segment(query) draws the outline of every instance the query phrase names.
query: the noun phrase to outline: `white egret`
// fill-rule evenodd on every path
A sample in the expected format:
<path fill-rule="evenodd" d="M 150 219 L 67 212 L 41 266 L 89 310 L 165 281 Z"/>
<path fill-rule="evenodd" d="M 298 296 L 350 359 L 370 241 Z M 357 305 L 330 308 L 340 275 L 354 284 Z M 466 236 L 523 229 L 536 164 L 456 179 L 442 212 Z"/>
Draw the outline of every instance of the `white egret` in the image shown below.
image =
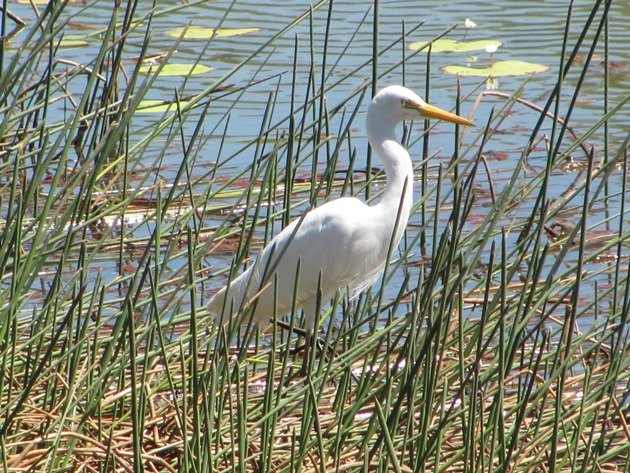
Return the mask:
<path fill-rule="evenodd" d="M 468 126 L 473 122 L 428 104 L 407 88 L 400 86 L 390 86 L 379 92 L 372 100 L 367 113 L 367 137 L 372 148 L 382 162 L 386 174 L 387 186 L 379 202 L 371 206 L 354 197 L 337 198 L 311 210 L 281 231 L 262 251 L 254 263 L 244 272 L 216 293 L 209 302 L 208 311 L 224 324 L 242 313 L 241 323 L 252 321 L 266 327 L 275 312 L 279 318 L 291 310 L 296 295 L 296 306 L 303 309 L 305 320 L 307 358 L 315 326 L 317 305 L 330 300 L 338 290 L 348 288 L 355 294 L 369 286 L 384 268 L 390 245 L 395 248 L 402 236 L 407 224 L 413 201 L 413 166 L 408 152 L 396 139 L 395 128 L 401 121 L 422 118 L 433 118 Z"/>

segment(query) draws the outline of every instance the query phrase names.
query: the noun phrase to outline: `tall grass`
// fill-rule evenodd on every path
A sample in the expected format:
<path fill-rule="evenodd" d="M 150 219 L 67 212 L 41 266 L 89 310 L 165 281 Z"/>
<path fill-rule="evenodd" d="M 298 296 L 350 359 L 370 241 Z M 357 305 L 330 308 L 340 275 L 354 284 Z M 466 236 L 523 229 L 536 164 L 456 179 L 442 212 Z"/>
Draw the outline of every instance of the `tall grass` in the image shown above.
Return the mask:
<path fill-rule="evenodd" d="M 262 334 L 248 326 L 233 341 L 221 336 L 204 311 L 207 295 L 250 262 L 257 249 L 308 206 L 345 193 L 377 199 L 383 175 L 357 155 L 353 127 L 379 79 L 430 50 L 403 54 L 387 71 L 379 63 L 379 56 L 392 57 L 420 25 L 405 24 L 399 39 L 387 45 L 374 26 L 374 52 L 367 62 L 335 79 L 326 43 L 319 45 L 312 27 L 319 20 L 334 28 L 333 4 L 316 4 L 202 92 L 187 98 L 185 84 L 172 95 L 172 111 L 141 127 L 137 110 L 158 76 L 124 68 L 131 40 L 140 45 L 140 60 L 151 50 L 153 19 L 188 7 L 157 8 L 140 19 L 137 2 L 114 8 L 96 54 L 70 70 L 61 69 L 56 55 L 69 17 L 66 2 L 50 2 L 27 27 L 17 50 L 0 49 L 0 212 L 0 364 L 0 458 L 4 471 L 583 471 L 626 471 L 630 468 L 628 315 L 630 310 L 626 195 L 628 138 L 603 156 L 590 145 L 602 131 L 608 144 L 607 123 L 629 100 L 610 103 L 605 83 L 606 108 L 587 131 L 568 142 L 569 121 L 599 42 L 607 45 L 608 2 L 597 2 L 574 40 L 565 32 L 555 83 L 509 180 L 494 183 L 485 159 L 489 143 L 509 112 L 524 105 L 520 89 L 505 97 L 473 137 L 454 133 L 454 156 L 436 169 L 431 165 L 430 122 L 421 133 L 406 127 L 404 138 L 415 156 L 422 141 L 422 192 L 414 209 L 422 227 L 410 226 L 399 251 L 394 251 L 381 282 L 351 301 L 341 292 L 320 316 L 322 352 L 300 376 L 299 339 L 288 330 Z M 231 108 L 262 80 L 270 92 L 257 136 L 231 155 L 225 155 Z M 289 110 L 282 109 L 277 97 L 288 89 L 262 72 L 277 43 L 286 36 L 295 39 Z M 586 149 L 581 170 L 560 198 L 549 197 L 554 176 L 576 151 Z M 215 102 L 228 105 L 210 134 L 218 137 L 213 166 L 203 167 L 207 119 Z M 365 70 L 372 79 L 336 104 L 327 103 L 327 92 Z M 299 89 L 297 56 L 306 50 L 315 58 L 304 91 Z M 551 124 L 545 167 L 529 166 L 549 119 Z M 242 67 L 262 64 L 252 82 L 226 87 Z M 158 171 L 176 148 L 179 159 L 167 183 Z M 491 188 L 493 206 L 480 212 L 479 190 Z M 3 35 L 18 21 L 3 4 Z M 310 21 L 310 37 L 292 35 L 294 27 Z M 557 230 L 554 221 L 569 216 L 576 225 Z M 476 90 L 457 101 L 483 100 L 486 95 Z M 230 165 L 246 156 L 251 164 L 240 171 Z M 294 310 L 287 323 L 298 327 L 301 315 Z M 378 21 L 378 5 L 362 21 Z M 321 45 L 325 60 L 314 57 Z"/>

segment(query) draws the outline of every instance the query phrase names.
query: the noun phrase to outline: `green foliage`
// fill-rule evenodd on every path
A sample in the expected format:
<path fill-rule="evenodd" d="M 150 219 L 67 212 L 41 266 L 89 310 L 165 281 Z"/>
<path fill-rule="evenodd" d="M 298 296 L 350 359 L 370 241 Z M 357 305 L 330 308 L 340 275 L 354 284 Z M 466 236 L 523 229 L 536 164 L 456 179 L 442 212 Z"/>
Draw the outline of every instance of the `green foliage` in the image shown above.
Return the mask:
<path fill-rule="evenodd" d="M 210 67 L 199 64 L 195 65 L 191 64 L 185 64 L 169 63 L 162 66 L 156 65 L 144 65 L 140 67 L 139 72 L 140 74 L 153 73 L 163 76 L 184 76 L 202 74 L 207 73 L 213 69 Z"/>
<path fill-rule="evenodd" d="M 311 204 L 350 194 L 378 199 L 385 181 L 378 171 L 359 172 L 365 159 L 355 151 L 357 120 L 366 105 L 369 82 L 346 93 L 337 104 L 325 99 L 341 83 L 357 84 L 357 77 L 387 80 L 424 56 L 402 47 L 406 36 L 375 48 L 372 58 L 349 69 L 338 67 L 313 25 L 336 26 L 331 4 L 326 14 L 318 3 L 274 33 L 258 33 L 263 42 L 224 73 L 178 79 L 171 96 L 155 98 L 158 75 L 143 73 L 143 61 L 154 48 L 165 49 L 152 28 L 154 20 L 203 2 L 171 2 L 137 18 L 140 1 L 115 6 L 94 50 L 77 66 L 60 61 L 58 42 L 82 6 L 68 10 L 68 2 L 49 2 L 22 32 L 20 48 L 0 51 L 0 433 L 2 471 L 438 471 L 628 471 L 630 452 L 627 429 L 627 393 L 630 380 L 627 185 L 627 141 L 609 139 L 608 126 L 629 101 L 627 94 L 595 113 L 590 128 L 579 135 L 570 126 L 597 41 L 606 45 L 607 8 L 598 1 L 574 40 L 566 33 L 555 85 L 534 109 L 533 122 L 504 179 L 493 179 L 492 165 L 500 161 L 507 118 L 531 104 L 521 97 L 525 85 L 503 96 L 474 91 L 457 101 L 490 111 L 487 124 L 466 135 L 453 133 L 453 155 L 430 168 L 434 123 L 414 124 L 404 137 L 418 164 L 420 196 L 400 251 L 392 253 L 383 281 L 353 300 L 340 293 L 320 315 L 322 353 L 312 360 L 305 377 L 297 373 L 302 359 L 292 350 L 302 342 L 291 331 L 275 330 L 262 337 L 254 328 L 231 327 L 240 336 L 228 342 L 204 311 L 208 295 L 248 263 L 265 241 Z M 230 118 L 234 106 L 258 102 L 264 85 L 264 109 L 253 137 L 235 133 Z M 295 39 L 293 69 L 270 81 L 262 67 L 285 38 Z M 303 71 L 298 64 L 299 53 L 322 52 L 321 69 Z M 576 167 L 566 188 L 558 190 L 554 176 L 566 174 L 569 163 Z M 180 43 L 178 34 L 162 59 L 166 68 Z M 191 80 L 208 80 L 191 95 L 186 86 Z M 300 313 L 288 314 L 289 326 L 299 326 Z M 213 37 L 197 58 L 197 65 L 213 47 Z M 296 77 L 306 73 L 308 86 L 300 91 Z M 336 50 L 350 55 L 352 40 Z M 573 63 L 579 51 L 588 59 L 581 65 Z M 310 37 L 294 37 L 301 25 Z M 15 22 L 4 9 L 4 23 Z M 406 25 L 409 36 L 420 26 Z"/>
<path fill-rule="evenodd" d="M 188 40 L 208 40 L 214 37 L 227 37 L 238 36 L 253 33 L 260 30 L 257 28 L 211 28 L 192 25 L 190 26 L 176 28 L 167 32 L 167 35 L 177 38 L 181 37 Z"/>
<path fill-rule="evenodd" d="M 451 65 L 443 67 L 442 70 L 449 73 L 462 76 L 487 77 L 493 77 L 514 76 L 531 74 L 548 70 L 548 66 L 521 61 L 497 61 L 486 67 L 470 67 Z"/>
<path fill-rule="evenodd" d="M 452 40 L 446 38 L 442 38 L 431 42 L 431 51 L 435 53 L 446 52 L 463 52 L 482 51 L 490 46 L 497 48 L 501 46 L 502 42 L 495 40 L 485 40 L 463 41 Z M 408 47 L 412 50 L 417 50 L 421 49 L 428 50 L 427 41 L 412 42 Z"/>

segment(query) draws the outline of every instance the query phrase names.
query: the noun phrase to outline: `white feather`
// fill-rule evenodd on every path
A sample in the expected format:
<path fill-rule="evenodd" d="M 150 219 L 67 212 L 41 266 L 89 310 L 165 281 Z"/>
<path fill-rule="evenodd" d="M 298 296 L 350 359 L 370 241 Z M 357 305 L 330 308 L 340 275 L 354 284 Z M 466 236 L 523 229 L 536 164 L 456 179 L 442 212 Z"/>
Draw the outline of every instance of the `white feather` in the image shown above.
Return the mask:
<path fill-rule="evenodd" d="M 242 322 L 251 319 L 265 326 L 272 318 L 275 305 L 278 318 L 284 315 L 292 309 L 293 295 L 297 294 L 297 306 L 304 308 L 307 330 L 313 330 L 319 286 L 323 304 L 333 297 L 336 291 L 349 288 L 351 294 L 363 290 L 374 282 L 384 267 L 390 245 L 395 249 L 407 224 L 413 199 L 413 168 L 409 155 L 396 139 L 395 126 L 404 119 L 420 118 L 425 102 L 405 87 L 391 86 L 378 93 L 372 101 L 367 114 L 367 133 L 370 144 L 383 163 L 387 178 L 387 187 L 380 201 L 372 207 L 353 197 L 338 198 L 313 209 L 286 227 L 264 248 L 254 264 L 229 284 L 213 296 L 208 305 L 209 312 L 225 323 L 247 308 Z"/>

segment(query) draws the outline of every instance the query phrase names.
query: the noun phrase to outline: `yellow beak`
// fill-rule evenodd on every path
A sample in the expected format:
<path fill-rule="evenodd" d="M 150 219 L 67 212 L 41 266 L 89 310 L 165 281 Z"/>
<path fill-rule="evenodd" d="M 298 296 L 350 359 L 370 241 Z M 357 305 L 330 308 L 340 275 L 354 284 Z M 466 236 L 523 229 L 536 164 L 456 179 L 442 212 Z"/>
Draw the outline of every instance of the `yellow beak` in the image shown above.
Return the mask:
<path fill-rule="evenodd" d="M 415 109 L 424 117 L 437 119 L 466 126 L 474 126 L 473 122 L 457 115 L 428 104 L 422 104 L 413 102 L 408 106 Z"/>

